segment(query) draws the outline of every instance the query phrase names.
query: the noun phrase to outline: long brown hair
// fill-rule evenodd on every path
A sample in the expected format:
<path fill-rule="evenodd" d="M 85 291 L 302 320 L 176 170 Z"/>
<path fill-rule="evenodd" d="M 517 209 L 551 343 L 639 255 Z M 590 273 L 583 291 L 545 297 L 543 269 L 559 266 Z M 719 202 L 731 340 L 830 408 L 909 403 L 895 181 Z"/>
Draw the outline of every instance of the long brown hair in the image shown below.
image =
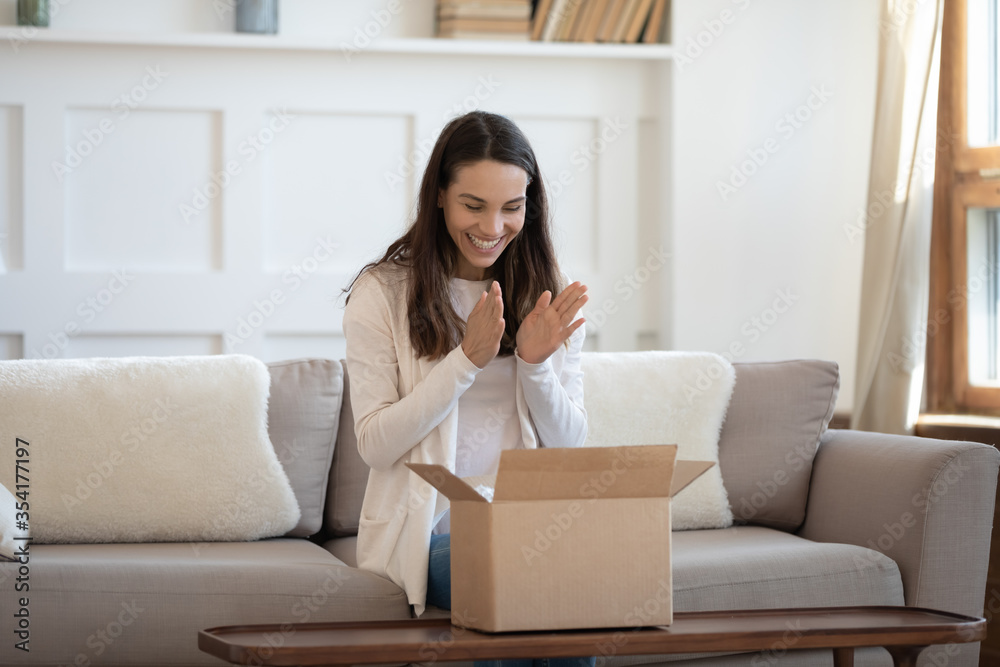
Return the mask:
<path fill-rule="evenodd" d="M 521 167 L 528 174 L 523 230 L 513 238 L 492 267 L 489 277 L 498 282 L 503 296 L 505 327 L 499 354 L 509 355 L 514 353 L 516 332 L 542 292 L 550 290 L 554 298 L 561 286 L 560 274 L 550 235 L 546 193 L 534 152 L 521 130 L 505 116 L 474 110 L 449 122 L 442 131 L 434 147 L 422 179 L 415 220 L 403 236 L 392 243 L 380 259 L 365 266 L 347 289 L 366 271 L 387 263 L 405 268 L 408 280 L 407 308 L 410 342 L 419 357 L 440 358 L 460 344 L 466 327 L 452 306 L 449 281 L 454 272 L 458 250 L 446 228 L 443 210 L 437 206 L 439 191 L 450 186 L 460 168 L 486 159 Z"/>

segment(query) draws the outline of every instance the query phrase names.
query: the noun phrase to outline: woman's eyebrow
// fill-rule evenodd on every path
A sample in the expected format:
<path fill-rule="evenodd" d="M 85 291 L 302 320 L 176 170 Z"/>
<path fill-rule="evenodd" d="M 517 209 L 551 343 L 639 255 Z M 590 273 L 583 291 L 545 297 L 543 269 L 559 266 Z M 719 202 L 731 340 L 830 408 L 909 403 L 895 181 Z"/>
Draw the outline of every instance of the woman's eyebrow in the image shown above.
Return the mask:
<path fill-rule="evenodd" d="M 468 193 L 463 193 L 458 195 L 459 198 L 466 197 L 474 200 L 481 203 L 486 203 L 486 200 Z M 522 196 L 516 198 L 505 202 L 505 205 L 518 202 L 524 200 L 526 200 L 526 196 L 522 195 Z"/>

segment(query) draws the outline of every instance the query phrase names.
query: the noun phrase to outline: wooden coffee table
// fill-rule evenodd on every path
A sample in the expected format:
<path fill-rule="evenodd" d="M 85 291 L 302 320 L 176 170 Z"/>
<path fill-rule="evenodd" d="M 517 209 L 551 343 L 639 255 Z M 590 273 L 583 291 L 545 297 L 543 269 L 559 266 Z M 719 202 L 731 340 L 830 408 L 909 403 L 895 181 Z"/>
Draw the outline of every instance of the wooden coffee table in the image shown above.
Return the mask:
<path fill-rule="evenodd" d="M 833 649 L 836 667 L 852 667 L 854 647 L 883 646 L 890 652 L 896 665 L 915 666 L 918 654 L 929 645 L 980 641 L 986 637 L 987 628 L 985 619 L 914 607 L 875 606 L 675 613 L 673 625 L 637 628 L 487 634 L 452 625 L 449 618 L 370 622 L 315 623 L 229 626 L 208 629 L 199 632 L 199 649 L 231 663 L 247 665 L 306 666 L 402 662 L 423 662 L 526 658 L 761 651 L 766 656 L 802 649 Z"/>

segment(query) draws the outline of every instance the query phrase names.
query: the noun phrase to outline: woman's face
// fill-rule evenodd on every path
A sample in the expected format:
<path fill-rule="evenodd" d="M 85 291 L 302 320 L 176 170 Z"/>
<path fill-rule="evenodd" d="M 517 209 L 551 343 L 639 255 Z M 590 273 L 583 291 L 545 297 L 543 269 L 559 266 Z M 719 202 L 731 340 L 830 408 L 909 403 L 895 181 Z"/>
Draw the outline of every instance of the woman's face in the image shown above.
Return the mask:
<path fill-rule="evenodd" d="M 487 269 L 493 265 L 506 247 L 523 228 L 528 178 L 527 172 L 518 166 L 489 160 L 484 160 L 458 169 L 453 184 L 439 192 L 438 205 L 442 208 L 448 232 L 458 249 L 458 255 L 455 276 L 467 280 L 483 280 Z"/>

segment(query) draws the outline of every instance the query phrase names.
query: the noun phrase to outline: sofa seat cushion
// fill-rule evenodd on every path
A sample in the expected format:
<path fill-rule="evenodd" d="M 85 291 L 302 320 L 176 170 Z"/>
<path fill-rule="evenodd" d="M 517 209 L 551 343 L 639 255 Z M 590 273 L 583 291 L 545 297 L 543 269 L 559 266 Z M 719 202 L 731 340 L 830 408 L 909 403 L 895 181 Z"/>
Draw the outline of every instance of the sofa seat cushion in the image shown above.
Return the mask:
<path fill-rule="evenodd" d="M 410 618 L 410 609 L 404 592 L 392 583 L 373 574 L 348 567 L 323 548 L 303 539 L 279 538 L 257 542 L 51 545 L 30 546 L 30 655 L 13 649 L 13 641 L 0 643 L 0 664 L 219 665 L 219 660 L 197 649 L 197 631 L 214 626 L 250 623 L 285 623 Z M 4 594 L 13 594 L 16 563 L 0 563 Z"/>
<path fill-rule="evenodd" d="M 323 544 L 323 547 L 337 558 L 346 564 L 352 567 L 357 567 L 357 557 L 356 553 L 357 545 L 357 536 L 350 536 L 331 539 Z"/>
<path fill-rule="evenodd" d="M 895 562 L 879 552 L 852 545 L 814 542 L 776 529 L 744 525 L 726 529 L 676 532 L 672 536 L 674 611 L 690 611 L 768 608 L 871 605 L 904 605 L 901 575 Z M 614 657 L 607 661 L 608 667 L 666 662 L 693 658 L 692 653 L 674 656 L 652 655 Z M 650 606 L 657 604 L 656 596 L 650 596 Z"/>
<path fill-rule="evenodd" d="M 852 545 L 814 542 L 779 530 L 756 526 L 739 526 L 726 529 L 673 534 L 673 570 L 675 609 L 685 611 L 726 609 L 866 605 L 904 605 L 901 575 L 895 562 L 879 552 Z"/>

